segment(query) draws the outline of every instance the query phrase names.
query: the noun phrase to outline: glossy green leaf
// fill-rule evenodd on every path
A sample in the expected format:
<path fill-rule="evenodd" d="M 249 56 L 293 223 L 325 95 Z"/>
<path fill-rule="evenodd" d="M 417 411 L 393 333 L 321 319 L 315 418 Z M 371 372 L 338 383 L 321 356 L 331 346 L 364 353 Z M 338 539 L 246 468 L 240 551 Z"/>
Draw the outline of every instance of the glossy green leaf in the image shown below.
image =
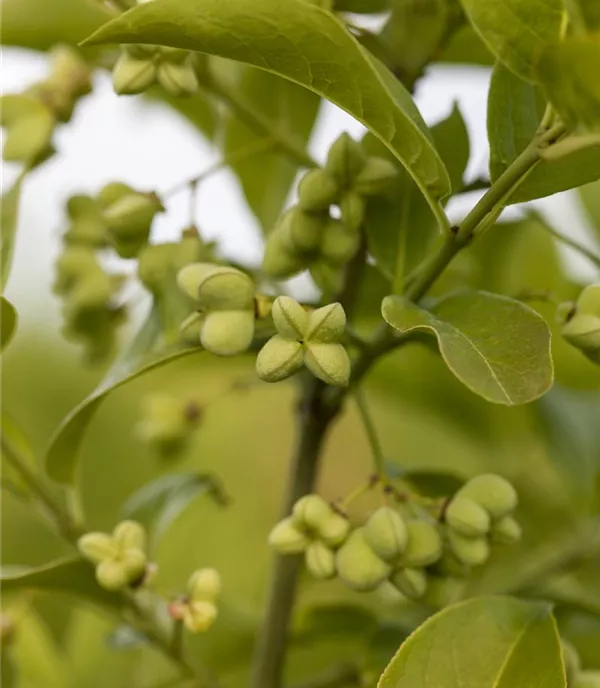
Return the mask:
<path fill-rule="evenodd" d="M 3 350 L 13 337 L 16 329 L 18 316 L 15 308 L 4 296 L 0 296 L 0 304 L 1 308 L 0 317 L 0 350 Z"/>
<path fill-rule="evenodd" d="M 539 397 L 549 389 L 553 380 L 553 370 L 550 352 L 550 331 L 545 321 L 534 311 L 520 302 L 500 295 L 475 291 L 458 293 L 439 300 L 429 312 L 398 296 L 387 296 L 382 305 L 382 314 L 387 323 L 400 332 L 423 331 L 436 337 L 444 361 L 457 378 L 471 390 L 491 402 L 509 405 L 526 403 Z"/>
<path fill-rule="evenodd" d="M 519 600 L 512 598 L 499 596 L 475 598 L 449 607 L 431 617 L 405 641 L 384 672 L 378 684 L 378 688 L 492 688 L 564 688 L 566 684 L 560 648 L 560 640 L 550 605 Z"/>
<path fill-rule="evenodd" d="M 378 13 L 387 10 L 392 2 L 392 0 L 335 0 L 334 5 L 335 11 L 367 14 L 372 13 Z"/>
<path fill-rule="evenodd" d="M 571 37 L 563 42 L 548 47 L 542 52 L 537 69 L 537 73 L 549 99 L 564 120 L 573 128 L 581 128 L 591 131 L 598 131 L 600 127 L 600 81 L 596 76 L 600 69 L 600 43 L 594 40 L 576 37 Z"/>
<path fill-rule="evenodd" d="M 78 557 L 73 557 L 59 560 L 40 567 L 4 567 L 1 572 L 0 580 L 4 594 L 31 590 L 36 591 L 55 593 L 63 593 L 85 599 L 106 608 L 117 609 L 121 607 L 123 602 L 120 595 L 106 590 L 99 586 L 96 580 L 93 566 Z"/>
<path fill-rule="evenodd" d="M 600 242 L 600 181 L 596 181 L 596 182 L 583 186 L 579 189 L 580 197 L 587 215 L 598 239 Z"/>
<path fill-rule="evenodd" d="M 134 519 L 143 524 L 152 535 L 153 543 L 156 544 L 165 533 L 170 525 L 185 509 L 194 500 L 201 495 L 205 494 L 213 499 L 218 505 L 224 505 L 228 503 L 228 498 L 218 480 L 213 476 L 207 474 L 193 473 L 167 474 L 150 483 L 145 485 L 128 498 L 121 508 L 121 519 Z"/>
<path fill-rule="evenodd" d="M 262 70 L 249 67 L 244 70 L 237 89 L 241 98 L 268 119 L 271 129 L 284 139 L 294 138 L 303 149 L 311 134 L 320 104 L 320 98 L 310 91 Z M 279 217 L 297 172 L 297 164 L 279 150 L 273 148 L 231 165 L 239 179 L 249 205 L 267 234 Z M 224 154 L 228 154 L 245 149 L 264 139 L 264 133 L 257 133 L 233 113 L 228 118 L 225 125 Z"/>
<path fill-rule="evenodd" d="M 4 446 L 18 453 L 19 456 L 34 472 L 37 468 L 35 454 L 28 437 L 17 421 L 3 408 L 2 411 L 1 422 L 3 443 L 2 456 L 2 478 L 6 485 L 10 485 L 10 489 L 17 493 L 20 497 L 28 498 L 30 490 L 30 486 L 23 480 L 21 473 L 15 470 L 11 461 L 5 454 Z"/>
<path fill-rule="evenodd" d="M 75 481 L 78 459 L 78 453 L 86 431 L 102 402 L 112 391 L 123 386 L 147 372 L 162 366 L 181 357 L 198 351 L 198 348 L 184 348 L 178 344 L 164 348 L 161 344 L 161 326 L 158 311 L 155 306 L 144 324 L 129 347 L 117 361 L 97 388 L 64 419 L 52 438 L 46 454 L 46 469 L 49 476 L 58 482 L 67 484 Z"/>
<path fill-rule="evenodd" d="M 408 270 L 421 260 L 439 230 L 430 209 L 415 184 L 406 172 L 398 165 L 398 176 L 388 196 L 370 199 L 367 208 L 366 227 L 370 254 L 375 258 L 378 267 L 386 277 L 392 278 L 395 272 L 398 244 L 404 233 L 406 238 L 406 265 Z M 449 117 L 433 126 L 431 130 L 436 146 L 448 170 L 453 190 L 458 191 L 462 187 L 464 174 L 469 158 L 469 139 L 465 123 L 458 106 L 454 107 Z M 363 142 L 364 147 L 370 155 L 383 156 L 393 161 L 393 156 L 373 136 L 366 136 Z"/>
<path fill-rule="evenodd" d="M 536 81 L 537 77 L 535 69 L 538 57 L 545 47 L 559 39 L 562 21 L 563 5 L 561 0 L 462 0 L 463 6 L 471 22 L 493 53 L 512 70 L 528 81 Z"/>
<path fill-rule="evenodd" d="M 3 194 L 0 200 L 1 205 L 0 210 L 1 270 L 1 283 L 3 289 L 9 278 L 17 229 L 19 205 L 22 185 L 25 175 L 23 172 L 18 178 L 10 190 Z"/>
<path fill-rule="evenodd" d="M 141 5 L 105 25 L 88 40 L 92 44 L 114 42 L 153 43 L 196 50 L 244 62 L 281 76 L 308 88 L 348 112 L 380 138 L 406 167 L 421 189 L 432 200 L 446 196 L 450 189 L 446 171 L 432 144 L 428 131 L 410 96 L 386 68 L 369 55 L 351 35 L 341 21 L 331 14 L 303 0 L 231 0 L 225 3 L 220 0 L 200 0 L 192 4 L 184 0 L 162 0 Z"/>
<path fill-rule="evenodd" d="M 488 98 L 487 117 L 487 125 L 490 148 L 490 174 L 494 182 L 530 143 L 542 119 L 545 107 L 545 103 L 539 88 L 516 75 L 501 63 L 497 63 L 493 71 Z"/>
<path fill-rule="evenodd" d="M 439 61 L 445 63 L 470 64 L 485 66 L 493 66 L 495 62 L 495 58 L 479 35 L 470 24 L 465 24 L 456 31 L 450 39 L 448 44 L 439 57 Z"/>

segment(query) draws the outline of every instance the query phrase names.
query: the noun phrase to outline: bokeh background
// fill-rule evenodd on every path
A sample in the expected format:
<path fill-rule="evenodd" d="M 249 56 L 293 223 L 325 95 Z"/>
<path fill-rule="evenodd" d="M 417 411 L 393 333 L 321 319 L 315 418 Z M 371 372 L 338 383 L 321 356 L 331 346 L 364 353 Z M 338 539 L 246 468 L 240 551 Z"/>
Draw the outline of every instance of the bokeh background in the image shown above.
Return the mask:
<path fill-rule="evenodd" d="M 213 632 L 193 642 L 213 666 L 226 674 L 228 686 L 242 685 L 254 633 L 264 602 L 270 556 L 265 539 L 277 516 L 294 438 L 294 384 L 254 384 L 251 357 L 226 362 L 199 353 L 145 376 L 108 397 L 95 419 L 82 447 L 81 498 L 91 528 L 109 530 L 117 523 L 122 502 L 143 484 L 171 470 L 202 470 L 219 476 L 233 502 L 225 509 L 200 496 L 174 523 L 156 551 L 159 586 L 176 594 L 195 567 L 216 566 L 224 577 L 224 610 Z M 387 458 L 402 467 L 446 471 L 462 477 L 485 470 L 495 470 L 514 480 L 524 496 L 520 517 L 525 527 L 525 541 L 513 552 L 496 555 L 490 567 L 472 583 L 472 591 L 506 591 L 567 542 L 592 507 L 594 478 L 600 465 L 600 370 L 562 342 L 555 330 L 556 387 L 545 399 L 522 408 L 508 409 L 485 404 L 454 380 L 432 350 L 413 345 L 382 363 L 368 381 L 367 392 Z M 93 93 L 79 104 L 72 122 L 61 129 L 56 141 L 59 154 L 36 170 L 25 182 L 13 268 L 6 294 L 19 312 L 18 332 L 2 360 L 2 404 L 24 427 L 39 458 L 60 421 L 101 380 L 103 369 L 83 367 L 80 349 L 61 338 L 59 305 L 50 288 L 65 222 L 64 203 L 75 192 L 94 193 L 107 182 L 117 180 L 159 192 L 199 173 L 220 155 L 185 119 L 162 103 L 114 95 L 107 73 L 96 74 Z M 142 688 L 171 673 L 163 660 L 143 647 L 114 640 L 115 621 L 91 607 L 65 597 L 27 596 L 3 601 L 20 620 L 13 649 L 21 670 L 21 688 Z M 437 288 L 440 292 L 465 283 L 512 295 L 523 289 L 552 291 L 562 299 L 573 298 L 582 284 L 599 280 L 597 270 L 576 253 L 555 243 L 541 226 L 520 224 L 521 209 L 508 210 L 501 239 L 492 233 L 456 263 Z M 381 636 L 392 648 L 424 613 L 394 599 L 348 593 L 339 584 L 304 581 L 289 678 L 300 680 L 333 663 L 368 652 L 367 625 L 357 607 L 385 622 Z M 488 154 L 485 120 L 490 68 L 435 65 L 418 84 L 415 99 L 429 125 L 441 120 L 457 101 L 469 127 L 472 151 L 466 180 L 485 174 Z M 225 256 L 253 266 L 259 263 L 262 252 L 261 232 L 232 173 L 222 172 L 201 185 L 194 213 L 205 237 L 219 242 Z M 135 437 L 143 397 L 160 389 L 196 400 L 203 408 L 203 422 L 189 449 L 173 466 L 159 460 Z M 329 438 L 318 485 L 328 498 L 337 498 L 365 480 L 371 469 L 370 448 L 351 402 Z M 9 493 L 2 493 L 2 564 L 39 565 L 70 552 L 31 509 Z M 576 192 L 567 192 L 534 204 L 554 227 L 590 247 L 599 249 L 600 229 L 585 212 Z M 43 54 L 5 47 L 2 56 L 2 92 L 20 91 L 46 74 L 47 60 Z M 564 632 L 576 642 L 588 666 L 600 668 L 600 624 L 590 615 L 568 608 L 561 618 Z M 344 130 L 360 136 L 362 127 L 331 105 L 323 105 L 309 148 L 316 160 L 323 160 L 330 143 Z M 153 228 L 153 242 L 173 239 L 190 218 L 186 193 L 174 197 Z M 142 287 L 132 287 L 128 296 L 135 304 L 133 324 L 120 334 L 124 342 L 149 305 Z M 314 612 L 315 605 L 338 605 L 344 623 L 332 624 Z M 454 200 L 449 210 L 456 219 L 478 199 L 476 193 Z M 300 298 L 312 295 L 314 287 L 302 276 L 289 285 Z M 2 186 L 9 188 L 17 169 L 3 165 Z M 541 303 L 540 309 L 552 322 L 554 309 Z M 242 392 L 230 389 L 238 381 L 250 382 Z M 600 600 L 600 574 L 593 589 Z"/>

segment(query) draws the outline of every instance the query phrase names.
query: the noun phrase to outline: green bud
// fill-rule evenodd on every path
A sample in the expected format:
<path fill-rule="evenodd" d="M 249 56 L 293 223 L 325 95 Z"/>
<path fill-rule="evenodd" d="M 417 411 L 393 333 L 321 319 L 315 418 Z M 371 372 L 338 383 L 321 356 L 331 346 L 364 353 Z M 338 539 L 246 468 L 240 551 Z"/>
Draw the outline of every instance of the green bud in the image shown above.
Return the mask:
<path fill-rule="evenodd" d="M 90 532 L 80 537 L 77 542 L 77 546 L 81 554 L 90 561 L 97 564 L 106 559 L 114 558 L 117 554 L 117 550 L 112 537 L 104 533 L 96 532 Z"/>
<path fill-rule="evenodd" d="M 135 521 L 131 520 L 125 520 L 117 525 L 113 533 L 113 538 L 118 548 L 122 551 L 130 549 L 139 550 L 144 550 L 146 546 L 146 533 L 142 525 Z"/>
<path fill-rule="evenodd" d="M 490 517 L 488 513 L 479 503 L 468 497 L 463 496 L 462 489 L 452 500 L 448 506 L 445 513 L 445 519 L 449 526 L 458 533 L 468 537 L 475 537 L 486 534 L 490 528 Z"/>
<path fill-rule="evenodd" d="M 494 542 L 502 544 L 513 544 L 519 541 L 522 536 L 522 531 L 518 522 L 512 516 L 505 516 L 492 524 L 491 535 Z"/>
<path fill-rule="evenodd" d="M 128 52 L 123 52 L 117 61 L 113 69 L 113 87 L 116 93 L 120 95 L 134 95 L 142 93 L 149 89 L 156 82 L 157 72 L 157 68 L 155 62 L 151 59 L 140 59 L 132 57 Z"/>
<path fill-rule="evenodd" d="M 422 598 L 427 590 L 427 577 L 424 571 L 417 569 L 405 568 L 394 572 L 390 580 L 393 585 L 403 594 L 408 598 L 414 600 Z"/>
<path fill-rule="evenodd" d="M 307 253 L 315 250 L 318 246 L 329 218 L 328 214 L 319 214 L 309 213 L 304 211 L 298 207 L 294 207 L 289 212 L 289 230 L 286 236 L 289 236 L 290 244 L 287 248 L 293 252 Z"/>
<path fill-rule="evenodd" d="M 274 323 L 279 335 L 287 339 L 302 341 L 305 337 L 308 326 L 308 316 L 305 310 L 295 299 L 285 296 L 280 296 L 274 301 L 271 312 Z"/>
<path fill-rule="evenodd" d="M 332 550 L 327 547 L 322 541 L 313 541 L 307 547 L 305 555 L 306 566 L 310 573 L 317 579 L 327 579 L 332 578 L 335 574 L 335 556 Z"/>
<path fill-rule="evenodd" d="M 332 508 L 320 495 L 314 494 L 310 494 L 302 497 L 294 504 L 292 512 L 292 519 L 296 525 L 317 531 L 323 525 L 324 525 L 334 512 Z"/>
<path fill-rule="evenodd" d="M 8 162 L 18 162 L 31 165 L 41 160 L 51 147 L 51 140 L 56 122 L 52 113 L 45 104 L 36 98 L 26 95 L 16 95 L 11 94 L 0 97 L 0 126 L 5 127 L 6 131 L 3 152 L 4 160 Z"/>
<path fill-rule="evenodd" d="M 128 573 L 122 562 L 118 560 L 108 559 L 101 562 L 96 569 L 96 578 L 100 586 L 111 591 L 121 589 L 127 586 L 129 582 Z"/>
<path fill-rule="evenodd" d="M 147 243 L 152 222 L 155 215 L 163 210 L 162 206 L 156 195 L 133 192 L 119 199 L 105 209 L 103 215 L 107 228 L 109 237 L 120 256 L 124 258 L 131 258 L 136 256 Z"/>
<path fill-rule="evenodd" d="M 349 231 L 343 223 L 337 220 L 331 220 L 326 226 L 323 235 L 320 251 L 324 260 L 336 266 L 340 266 L 346 264 L 356 253 L 360 245 L 360 235 L 356 232 Z"/>
<path fill-rule="evenodd" d="M 430 565 L 440 559 L 442 552 L 442 543 L 440 535 L 437 528 L 431 522 L 420 520 L 407 521 L 408 539 L 406 548 L 401 558 L 401 566 L 411 568 L 418 568 Z"/>
<path fill-rule="evenodd" d="M 319 525 L 318 530 L 319 537 L 324 543 L 330 547 L 337 548 L 345 541 L 350 531 L 351 526 L 347 518 L 334 511 Z"/>
<path fill-rule="evenodd" d="M 157 69 L 157 79 L 161 86 L 171 95 L 177 97 L 181 97 L 190 96 L 197 92 L 199 86 L 196 74 L 190 61 L 189 60 L 181 64 L 170 62 L 161 62 Z"/>
<path fill-rule="evenodd" d="M 590 671 L 584 671 L 577 674 L 573 683 L 573 688 L 600 688 L 600 671 L 588 670 Z"/>
<path fill-rule="evenodd" d="M 66 244 L 78 244 L 96 248 L 102 248 L 107 244 L 106 229 L 98 202 L 89 196 L 81 195 L 76 195 L 69 198 L 66 208 L 70 221 L 70 225 L 63 238 Z"/>
<path fill-rule="evenodd" d="M 373 513 L 367 521 L 364 528 L 365 539 L 369 545 L 378 556 L 388 562 L 394 562 L 405 549 L 408 539 L 408 532 L 404 521 L 398 512 L 388 506 L 383 506 Z"/>
<path fill-rule="evenodd" d="M 98 273 L 101 269 L 95 254 L 93 250 L 88 246 L 81 246 L 77 245 L 67 247 L 59 257 L 57 261 L 56 268 L 57 274 L 53 289 L 56 294 L 64 295 L 71 291 L 77 282 L 87 275 Z"/>
<path fill-rule="evenodd" d="M 258 355 L 256 361 L 256 370 L 259 378 L 267 382 L 275 382 L 283 380 L 298 372 L 302 366 L 303 362 L 304 354 L 302 345 L 298 342 L 285 339 L 279 335 L 275 335 L 263 346 Z"/>
<path fill-rule="evenodd" d="M 299 184 L 298 191 L 298 205 L 301 210 L 307 212 L 320 212 L 327 211 L 331 205 L 335 203 L 338 199 L 340 190 L 338 182 L 329 174 L 320 168 L 316 168 L 311 170 L 305 174 Z"/>
<path fill-rule="evenodd" d="M 324 343 L 338 342 L 344 335 L 346 324 L 346 317 L 344 309 L 340 303 L 336 302 L 314 310 L 308 317 L 308 324 L 305 338 L 315 342 Z"/>
<path fill-rule="evenodd" d="M 53 87 L 57 87 L 66 92 L 72 97 L 77 98 L 91 92 L 92 88 L 91 78 L 92 72 L 88 64 L 79 52 L 70 46 L 66 45 L 58 45 L 51 50 L 51 74 L 49 80 Z"/>
<path fill-rule="evenodd" d="M 354 191 L 348 191 L 342 198 L 339 204 L 341 213 L 341 220 L 344 226 L 349 232 L 356 233 L 359 229 L 365 217 L 366 205 L 365 201 L 362 196 Z"/>
<path fill-rule="evenodd" d="M 578 298 L 576 304 L 578 312 L 587 315 L 591 315 L 600 318 L 600 284 L 596 284 L 592 285 L 589 285 L 583 289 Z"/>
<path fill-rule="evenodd" d="M 123 46 L 122 47 L 123 51 L 133 58 L 146 60 L 155 59 L 161 50 L 158 46 L 147 44 L 128 44 Z"/>
<path fill-rule="evenodd" d="M 395 165 L 390 161 L 384 158 L 374 157 L 370 157 L 366 162 L 365 166 L 355 179 L 354 188 L 357 193 L 367 196 L 375 196 L 384 195 L 389 192 L 393 181 L 398 176 L 398 171 Z"/>
<path fill-rule="evenodd" d="M 201 344 L 207 351 L 220 356 L 233 356 L 247 351 L 251 344 L 254 336 L 255 319 L 253 311 L 248 310 L 232 311 L 213 311 L 208 313 L 204 319 L 201 331 Z"/>
<path fill-rule="evenodd" d="M 221 582 L 219 573 L 213 568 L 204 568 L 198 570 L 193 573 L 188 582 L 188 586 L 189 596 L 192 602 L 199 601 L 214 601 L 220 596 L 221 590 Z"/>
<path fill-rule="evenodd" d="M 356 590 L 363 591 L 375 590 L 391 573 L 391 567 L 374 553 L 368 544 L 362 528 L 358 528 L 351 533 L 346 541 L 336 553 L 336 567 L 339 577 L 350 587 Z"/>
<path fill-rule="evenodd" d="M 148 245 L 139 252 L 137 275 L 142 284 L 152 293 L 156 295 L 162 293 L 165 283 L 167 282 L 172 271 L 172 264 L 175 244 L 171 243 Z"/>
<path fill-rule="evenodd" d="M 194 601 L 184 606 L 183 614 L 183 622 L 188 631 L 193 634 L 205 632 L 213 625 L 217 618 L 218 614 L 218 610 L 215 604 L 209 601 Z"/>
<path fill-rule="evenodd" d="M 248 275 L 237 269 L 205 263 L 193 263 L 180 270 L 177 277 L 177 281 L 181 290 L 197 302 L 199 306 L 208 311 L 221 311 L 254 310 L 255 285 Z"/>
<path fill-rule="evenodd" d="M 467 497 L 476 502 L 486 510 L 492 518 L 497 519 L 509 514 L 515 509 L 518 503 L 518 496 L 516 491 L 510 482 L 500 476 L 493 474 L 482 474 L 470 480 L 460 489 L 458 494 L 462 497 Z"/>
<path fill-rule="evenodd" d="M 328 154 L 325 170 L 343 186 L 351 186 L 357 176 L 363 169 L 366 163 L 366 156 L 364 151 L 358 142 L 351 138 L 348 134 L 344 133 L 332 144 Z"/>
<path fill-rule="evenodd" d="M 278 552 L 285 554 L 296 554 L 305 551 L 310 541 L 308 537 L 300 530 L 292 518 L 288 517 L 277 524 L 272 530 L 269 536 L 269 544 Z"/>
<path fill-rule="evenodd" d="M 161 62 L 169 62 L 173 64 L 181 64 L 190 61 L 194 54 L 187 50 L 165 46 L 160 46 L 158 49 L 160 56 Z"/>
<path fill-rule="evenodd" d="M 312 341 L 305 344 L 305 348 L 304 363 L 311 373 L 326 383 L 335 386 L 347 386 L 349 382 L 351 371 L 351 363 L 348 355 L 343 345 L 335 343 L 321 343 Z"/>
<path fill-rule="evenodd" d="M 490 548 L 486 537 L 466 537 L 458 532 L 453 530 L 448 530 L 448 538 L 452 551 L 459 561 L 468 566 L 478 566 L 484 564 L 488 559 L 490 555 Z"/>
<path fill-rule="evenodd" d="M 136 192 L 131 187 L 121 182 L 111 182 L 103 187 L 98 194 L 98 201 L 104 210 L 122 198 Z"/>
<path fill-rule="evenodd" d="M 581 669 L 581 664 L 579 654 L 573 645 L 569 642 L 562 638 L 561 639 L 561 647 L 563 662 L 565 669 L 567 681 L 567 686 L 571 687 Z"/>
<path fill-rule="evenodd" d="M 600 285 L 590 285 L 583 290 L 577 300 L 576 307 L 573 315 L 565 324 L 562 329 L 562 335 L 571 344 L 596 360 L 600 349 Z"/>
<path fill-rule="evenodd" d="M 307 265 L 303 257 L 299 254 L 295 254 L 286 246 L 285 235 L 274 231 L 268 238 L 265 247 L 265 251 L 262 264 L 262 271 L 268 276 L 277 279 L 286 279 L 295 275 L 306 269 Z"/>

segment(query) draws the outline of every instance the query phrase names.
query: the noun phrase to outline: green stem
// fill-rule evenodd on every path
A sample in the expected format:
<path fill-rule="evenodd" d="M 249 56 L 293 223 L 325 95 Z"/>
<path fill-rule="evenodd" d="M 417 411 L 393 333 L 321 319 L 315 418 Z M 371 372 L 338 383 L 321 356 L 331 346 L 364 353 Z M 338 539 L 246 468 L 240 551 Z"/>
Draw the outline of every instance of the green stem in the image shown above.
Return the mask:
<path fill-rule="evenodd" d="M 35 496 L 54 522 L 61 536 L 74 545 L 84 531 L 74 523 L 66 510 L 55 497 L 50 489 L 29 467 L 27 462 L 5 437 L 1 437 L 2 454 L 18 474 L 31 492 Z"/>
<path fill-rule="evenodd" d="M 562 234 L 546 223 L 542 223 L 548 233 L 560 242 L 576 251 L 593 263 L 596 267 L 600 268 L 600 256 L 577 241 Z"/>
<path fill-rule="evenodd" d="M 396 254 L 394 277 L 392 288 L 392 292 L 398 295 L 402 295 L 404 288 L 406 265 L 407 240 L 412 194 L 407 194 L 402 210 L 402 218 L 401 231 L 399 232 L 397 249 Z"/>
<path fill-rule="evenodd" d="M 316 161 L 300 146 L 296 142 L 273 130 L 274 124 L 259 111 L 255 109 L 241 97 L 238 92 L 219 82 L 211 76 L 206 76 L 202 83 L 203 88 L 227 106 L 251 129 L 258 134 L 271 137 L 274 146 L 286 154 L 300 166 L 309 168 L 318 167 Z"/>
<path fill-rule="evenodd" d="M 380 441 L 363 392 L 362 388 L 354 388 L 354 396 L 366 433 L 372 454 L 376 472 L 382 484 L 387 484 L 387 479 L 385 469 L 385 459 Z"/>

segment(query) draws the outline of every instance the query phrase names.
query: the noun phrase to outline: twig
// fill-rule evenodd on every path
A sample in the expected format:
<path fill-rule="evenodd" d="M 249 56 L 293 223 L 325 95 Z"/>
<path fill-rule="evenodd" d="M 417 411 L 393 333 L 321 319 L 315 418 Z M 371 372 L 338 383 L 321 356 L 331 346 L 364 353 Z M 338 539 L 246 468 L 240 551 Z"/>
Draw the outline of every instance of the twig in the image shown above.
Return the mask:
<path fill-rule="evenodd" d="M 387 479 L 385 469 L 385 460 L 380 441 L 363 392 L 362 388 L 354 388 L 354 396 L 366 433 L 372 454 L 376 472 L 382 484 L 386 485 Z"/>

